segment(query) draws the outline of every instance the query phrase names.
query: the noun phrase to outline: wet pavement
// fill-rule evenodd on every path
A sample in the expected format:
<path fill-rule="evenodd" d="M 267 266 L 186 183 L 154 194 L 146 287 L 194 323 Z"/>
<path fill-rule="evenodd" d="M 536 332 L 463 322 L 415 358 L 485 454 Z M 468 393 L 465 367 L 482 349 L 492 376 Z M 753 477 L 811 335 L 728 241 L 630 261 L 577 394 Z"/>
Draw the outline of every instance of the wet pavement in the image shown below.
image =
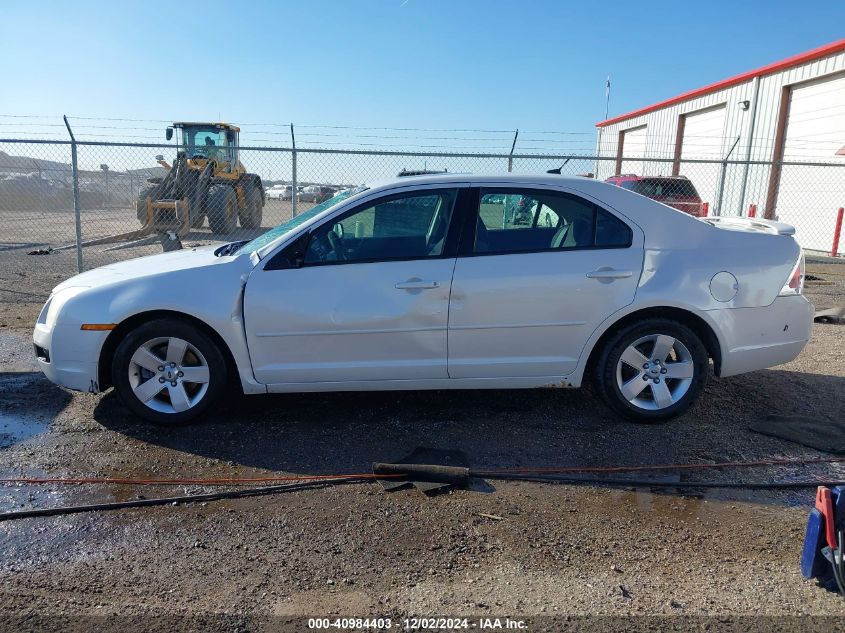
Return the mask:
<path fill-rule="evenodd" d="M 814 614 L 845 616 L 845 601 L 800 578 L 798 558 L 813 491 L 679 490 L 667 485 L 638 490 L 490 480 L 486 488 L 427 497 L 414 490 L 388 494 L 368 483 L 239 500 L 0 522 L 0 599 L 3 613 L 129 614 L 133 617 L 214 613 L 236 617 L 248 631 L 252 617 L 302 618 L 309 615 L 446 614 L 651 614 L 700 616 Z M 31 348 L 27 327 L 0 327 L 0 477 L 251 477 L 284 474 L 366 472 L 374 461 L 392 461 L 419 446 L 463 450 L 474 468 L 642 465 L 824 456 L 817 451 L 748 431 L 748 425 L 770 411 L 834 417 L 845 411 L 845 339 L 843 326 L 817 326 L 812 342 L 796 361 L 779 368 L 723 380 L 712 378 L 701 401 L 683 418 L 662 425 L 640 426 L 614 418 L 588 391 L 412 392 L 282 395 L 231 398 L 203 424 L 173 429 L 148 426 L 129 416 L 114 395 L 71 394 L 48 383 L 26 360 Z M 0 487 L 0 511 L 153 497 L 211 490 L 195 484 L 158 486 L 112 485 L 7 485 Z M 842 463 L 683 473 L 681 481 L 702 478 L 724 481 L 845 476 Z M 22 321 L 34 320 L 38 305 L 21 304 Z"/>

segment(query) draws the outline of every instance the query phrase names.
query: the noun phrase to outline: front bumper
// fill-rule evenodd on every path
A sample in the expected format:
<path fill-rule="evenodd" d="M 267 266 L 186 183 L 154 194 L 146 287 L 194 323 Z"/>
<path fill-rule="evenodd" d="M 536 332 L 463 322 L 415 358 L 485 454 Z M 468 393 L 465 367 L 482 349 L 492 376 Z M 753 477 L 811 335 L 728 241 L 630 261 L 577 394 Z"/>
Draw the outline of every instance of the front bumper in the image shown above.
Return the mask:
<path fill-rule="evenodd" d="M 791 361 L 800 353 L 810 338 L 813 320 L 814 308 L 802 295 L 783 297 L 777 297 L 771 305 L 765 307 L 715 310 L 709 313 L 718 324 L 721 335 L 722 358 L 720 376 L 730 376 L 775 366 Z"/>
<path fill-rule="evenodd" d="M 109 332 L 93 331 L 81 331 L 77 325 L 57 324 L 51 328 L 43 324 L 37 324 L 33 333 L 33 344 L 49 352 L 49 360 L 36 355 L 39 368 L 51 382 L 70 389 L 95 393 L 99 392 L 98 375 L 98 361 L 100 352 Z"/>

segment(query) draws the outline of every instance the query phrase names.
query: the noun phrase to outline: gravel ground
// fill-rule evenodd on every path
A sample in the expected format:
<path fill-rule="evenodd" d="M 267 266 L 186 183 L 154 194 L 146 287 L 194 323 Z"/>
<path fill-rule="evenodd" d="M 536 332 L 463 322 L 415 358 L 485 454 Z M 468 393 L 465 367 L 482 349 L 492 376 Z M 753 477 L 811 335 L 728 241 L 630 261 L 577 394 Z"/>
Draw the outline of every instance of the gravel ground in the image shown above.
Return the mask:
<path fill-rule="evenodd" d="M 676 616 L 695 616 L 706 627 L 728 622 L 807 630 L 810 621 L 796 616 L 829 616 L 839 623 L 845 614 L 844 600 L 800 578 L 798 559 L 813 491 L 767 492 L 605 488 L 592 486 L 492 481 L 429 498 L 414 489 L 386 494 L 375 482 L 307 490 L 265 497 L 0 523 L 0 615 L 22 629 L 117 624 L 122 628 L 269 630 L 305 630 L 308 616 L 416 616 L 529 617 L 534 630 L 562 628 L 562 616 L 660 616 L 659 629 L 678 621 Z M 712 379 L 702 400 L 683 418 L 661 426 L 637 426 L 616 419 L 586 391 L 417 392 L 287 395 L 233 398 L 204 424 L 173 430 L 145 426 L 127 415 L 112 393 L 99 396 L 62 391 L 32 370 L 30 332 L 45 294 L 66 272 L 33 275 L 0 267 L 0 476 L 210 477 L 367 471 L 372 462 L 396 460 L 418 446 L 463 450 L 474 468 L 656 464 L 821 456 L 817 451 L 748 431 L 748 425 L 768 412 L 797 413 L 841 420 L 845 405 L 845 327 L 819 324 L 805 352 L 789 365 L 728 379 Z M 195 485 L 150 488 L 124 484 L 103 486 L 7 486 L 0 488 L 0 509 L 5 510 L 172 495 L 207 490 Z M 842 464 L 683 473 L 682 481 L 703 477 L 720 480 L 824 477 L 845 478 Z M 836 283 L 807 286 L 810 297 L 819 303 L 842 304 L 845 267 L 835 264 L 817 274 Z"/>

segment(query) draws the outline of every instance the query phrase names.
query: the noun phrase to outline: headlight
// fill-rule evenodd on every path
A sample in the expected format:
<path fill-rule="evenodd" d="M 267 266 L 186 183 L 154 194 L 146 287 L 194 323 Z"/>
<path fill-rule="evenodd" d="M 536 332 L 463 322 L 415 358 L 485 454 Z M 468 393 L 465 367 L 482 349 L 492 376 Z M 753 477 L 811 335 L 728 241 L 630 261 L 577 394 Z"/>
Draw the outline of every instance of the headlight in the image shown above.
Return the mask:
<path fill-rule="evenodd" d="M 53 296 L 52 294 L 42 308 L 37 320 L 37 324 L 46 324 L 47 320 L 47 315 L 49 311 L 52 302 Z"/>
<path fill-rule="evenodd" d="M 66 287 L 50 296 L 39 315 L 37 323 L 51 327 L 56 323 L 58 315 L 66 302 L 87 289 L 87 287 Z"/>

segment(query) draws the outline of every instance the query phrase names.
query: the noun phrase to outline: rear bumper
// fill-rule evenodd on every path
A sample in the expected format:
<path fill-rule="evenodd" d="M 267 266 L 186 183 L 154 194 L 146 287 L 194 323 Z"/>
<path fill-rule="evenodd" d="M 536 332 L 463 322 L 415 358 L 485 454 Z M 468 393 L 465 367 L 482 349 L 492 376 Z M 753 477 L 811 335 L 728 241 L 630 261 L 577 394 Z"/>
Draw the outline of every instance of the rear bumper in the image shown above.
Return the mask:
<path fill-rule="evenodd" d="M 770 306 L 755 308 L 728 309 L 709 312 L 718 323 L 721 336 L 722 359 L 720 375 L 725 377 L 775 366 L 791 361 L 800 353 L 810 338 L 814 311 L 813 306 L 803 296 L 777 297 Z"/>
<path fill-rule="evenodd" d="M 99 392 L 98 375 L 98 361 L 100 350 L 109 332 L 81 332 L 78 327 L 66 325 L 56 325 L 51 328 L 38 323 L 33 333 L 33 341 L 35 345 L 49 352 L 49 361 L 37 356 L 38 367 L 51 382 L 70 389 L 95 393 Z"/>

